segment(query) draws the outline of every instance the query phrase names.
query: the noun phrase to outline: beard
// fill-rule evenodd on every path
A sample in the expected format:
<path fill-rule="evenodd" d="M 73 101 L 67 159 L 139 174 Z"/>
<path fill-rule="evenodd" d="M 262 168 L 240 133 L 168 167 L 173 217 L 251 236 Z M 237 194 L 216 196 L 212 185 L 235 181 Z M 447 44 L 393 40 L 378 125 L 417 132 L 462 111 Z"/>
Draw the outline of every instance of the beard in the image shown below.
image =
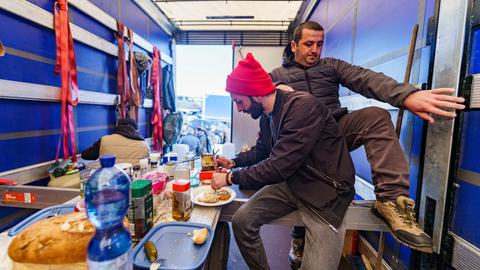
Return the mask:
<path fill-rule="evenodd" d="M 247 110 L 247 114 L 248 112 L 252 118 L 256 120 L 257 119 L 265 112 L 261 103 L 257 102 L 251 97 L 249 97 L 251 104 L 250 109 Z"/>

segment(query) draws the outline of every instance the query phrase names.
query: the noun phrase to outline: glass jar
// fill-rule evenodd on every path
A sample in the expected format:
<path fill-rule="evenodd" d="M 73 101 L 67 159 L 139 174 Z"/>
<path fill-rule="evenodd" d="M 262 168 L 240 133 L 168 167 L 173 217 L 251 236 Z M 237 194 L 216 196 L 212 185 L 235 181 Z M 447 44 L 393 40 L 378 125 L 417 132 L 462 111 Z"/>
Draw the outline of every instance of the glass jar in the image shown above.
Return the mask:
<path fill-rule="evenodd" d="M 205 171 L 211 171 L 215 170 L 215 165 L 214 161 L 213 154 L 203 154 L 201 160 L 202 170 Z"/>
<path fill-rule="evenodd" d="M 174 180 L 173 184 L 172 205 L 172 218 L 178 221 L 187 221 L 190 217 L 191 212 L 192 210 L 192 206 L 190 190 L 190 180 Z"/>
<path fill-rule="evenodd" d="M 175 177 L 175 175 L 176 163 L 172 162 L 169 162 L 163 165 L 163 172 L 164 172 L 168 175 L 169 179 L 169 180 L 173 180 Z"/>

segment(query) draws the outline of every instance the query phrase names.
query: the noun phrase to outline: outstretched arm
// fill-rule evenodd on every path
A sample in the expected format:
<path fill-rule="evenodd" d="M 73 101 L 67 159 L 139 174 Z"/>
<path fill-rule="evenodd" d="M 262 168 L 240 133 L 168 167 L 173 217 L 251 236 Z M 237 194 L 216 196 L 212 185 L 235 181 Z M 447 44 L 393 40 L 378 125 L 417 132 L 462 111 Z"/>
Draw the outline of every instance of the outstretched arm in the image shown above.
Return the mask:
<path fill-rule="evenodd" d="M 439 88 L 437 89 L 418 91 L 411 93 L 403 102 L 403 106 L 423 119 L 429 121 L 430 123 L 434 123 L 434 118 L 428 114 L 435 114 L 435 115 L 449 118 L 453 118 L 456 116 L 455 112 L 445 110 L 448 109 L 454 109 L 461 110 L 466 107 L 462 104 L 465 101 L 463 97 L 450 96 L 456 90 L 452 88 Z"/>

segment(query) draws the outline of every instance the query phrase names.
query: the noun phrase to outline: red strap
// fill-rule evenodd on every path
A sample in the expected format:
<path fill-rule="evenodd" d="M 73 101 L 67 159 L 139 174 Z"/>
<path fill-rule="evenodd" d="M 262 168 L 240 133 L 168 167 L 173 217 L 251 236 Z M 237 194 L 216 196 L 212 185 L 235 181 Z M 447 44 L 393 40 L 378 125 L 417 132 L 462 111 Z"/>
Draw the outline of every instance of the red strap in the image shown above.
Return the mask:
<path fill-rule="evenodd" d="M 130 92 L 131 90 L 130 97 L 131 97 L 130 101 L 130 119 L 135 119 L 138 123 L 138 108 L 141 104 L 141 100 L 140 89 L 138 82 L 138 73 L 134 54 L 133 47 L 133 31 L 129 28 L 127 28 L 129 41 L 129 51 L 130 73 Z"/>
<path fill-rule="evenodd" d="M 158 48 L 154 47 L 153 52 L 153 63 L 152 70 L 151 83 L 153 86 L 153 108 L 151 120 L 151 124 L 153 125 L 153 135 L 154 151 L 161 151 L 162 147 L 162 116 L 161 93 L 161 89 L 162 73 L 160 61 L 161 61 L 161 57 Z"/>
<path fill-rule="evenodd" d="M 124 27 L 123 23 L 117 20 L 117 30 L 116 37 L 118 41 L 118 68 L 117 72 L 118 92 L 120 96 L 121 107 L 120 118 L 122 119 L 126 118 L 127 114 L 127 102 L 129 99 L 129 89 L 126 60 L 125 58 L 124 37 Z"/>
<path fill-rule="evenodd" d="M 54 6 L 54 23 L 56 39 L 56 64 L 54 72 L 61 75 L 61 99 L 62 97 L 60 135 L 63 148 L 64 159 L 69 159 L 69 141 L 73 161 L 76 162 L 76 151 L 75 134 L 73 118 L 73 107 L 78 104 L 78 88 L 76 63 L 73 40 L 71 33 L 68 17 L 68 7 L 67 0 L 56 0 Z M 57 150 L 56 159 L 58 159 L 60 147 L 60 141 Z M 72 87 L 75 94 L 72 99 Z"/>

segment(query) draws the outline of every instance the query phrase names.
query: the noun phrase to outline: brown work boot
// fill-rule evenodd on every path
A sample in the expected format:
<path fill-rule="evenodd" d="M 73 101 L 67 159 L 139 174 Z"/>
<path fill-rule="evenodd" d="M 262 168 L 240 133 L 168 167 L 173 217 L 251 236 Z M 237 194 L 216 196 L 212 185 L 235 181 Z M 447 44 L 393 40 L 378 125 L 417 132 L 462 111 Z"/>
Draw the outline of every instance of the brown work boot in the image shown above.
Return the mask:
<path fill-rule="evenodd" d="M 290 265 L 293 270 L 297 270 L 300 268 L 302 260 L 304 248 L 304 240 L 303 238 L 299 238 L 293 237 L 291 243 L 291 248 L 289 252 L 288 258 L 289 262 Z"/>
<path fill-rule="evenodd" d="M 396 202 L 392 201 L 387 201 L 385 202 L 375 201 L 373 210 L 379 217 L 386 221 L 395 239 L 413 249 L 421 252 L 432 253 L 432 238 L 424 232 L 419 226 L 416 221 L 414 208 L 415 204 L 412 199 L 402 195 L 397 198 Z"/>

